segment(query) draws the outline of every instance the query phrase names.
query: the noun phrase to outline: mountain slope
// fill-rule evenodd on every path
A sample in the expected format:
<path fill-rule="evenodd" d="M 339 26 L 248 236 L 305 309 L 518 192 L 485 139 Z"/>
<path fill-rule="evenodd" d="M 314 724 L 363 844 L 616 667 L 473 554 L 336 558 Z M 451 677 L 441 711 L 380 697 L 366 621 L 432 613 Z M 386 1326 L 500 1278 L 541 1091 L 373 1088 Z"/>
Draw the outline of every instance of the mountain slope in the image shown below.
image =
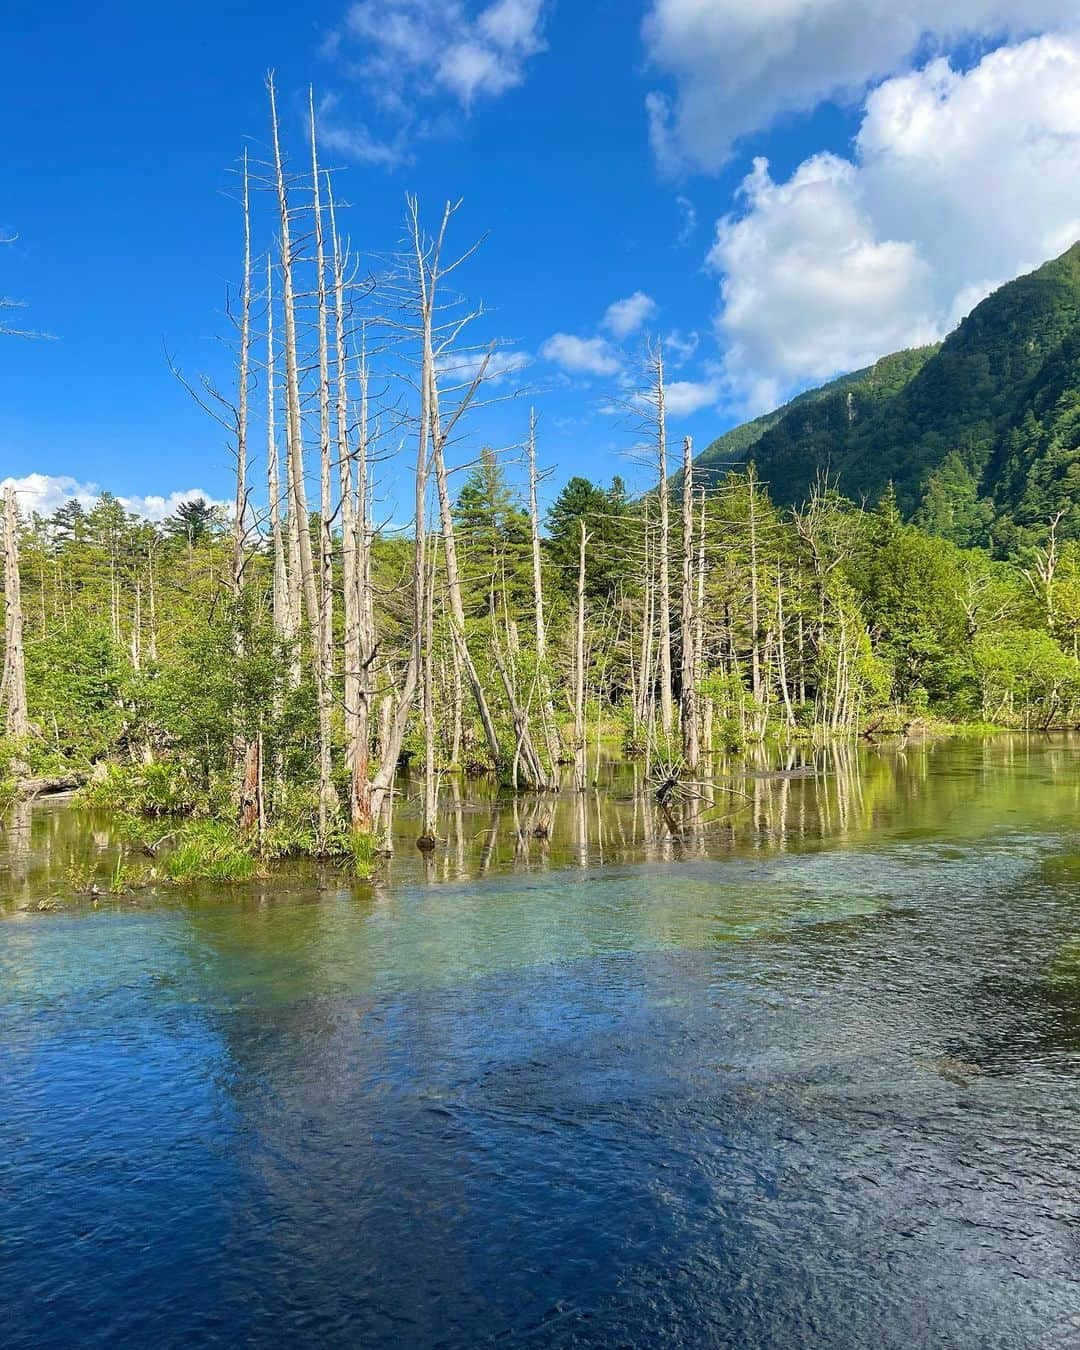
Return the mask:
<path fill-rule="evenodd" d="M 832 395 L 859 383 L 869 375 L 871 367 L 838 377 L 821 386 L 805 391 L 777 409 L 731 429 L 712 442 L 695 461 L 697 468 L 716 477 L 734 464 L 747 459 L 749 449 L 790 412 L 827 399 Z"/>
<path fill-rule="evenodd" d="M 887 356 L 868 371 L 837 381 L 714 443 L 700 458 L 703 468 L 722 471 L 717 446 L 737 444 L 739 433 L 755 428 L 742 459 L 753 459 L 776 501 L 793 505 L 804 499 L 819 471 L 827 468 L 848 495 L 876 500 L 892 482 L 904 513 L 961 543 L 992 543 L 1005 551 L 1040 533 L 1051 513 L 1064 510 L 1063 532 L 1080 537 L 1080 247 L 1078 243 L 1056 260 L 1000 288 L 980 304 L 941 345 Z"/>

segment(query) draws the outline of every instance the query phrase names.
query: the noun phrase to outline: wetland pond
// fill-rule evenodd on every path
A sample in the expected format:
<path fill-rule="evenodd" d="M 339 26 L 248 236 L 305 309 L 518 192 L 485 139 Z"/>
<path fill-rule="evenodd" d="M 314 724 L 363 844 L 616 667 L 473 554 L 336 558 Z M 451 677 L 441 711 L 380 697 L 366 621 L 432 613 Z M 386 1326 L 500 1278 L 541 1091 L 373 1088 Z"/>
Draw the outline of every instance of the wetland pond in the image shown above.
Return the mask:
<path fill-rule="evenodd" d="M 106 883 L 123 849 L 106 818 L 49 799 L 15 809 L 0 832 L 0 1346 L 406 1346 L 1066 1347 L 1080 1343 L 1080 741 L 1056 735 L 820 751 L 779 777 L 760 765 L 698 816 L 665 821 L 630 768 L 607 768 L 600 789 L 555 801 L 550 842 L 532 837 L 534 805 L 472 785 L 444 790 L 443 842 L 430 861 L 418 853 L 407 803 L 394 858 L 370 885 L 300 867 L 249 885 L 134 894 L 42 914 L 37 907 L 92 868 Z"/>

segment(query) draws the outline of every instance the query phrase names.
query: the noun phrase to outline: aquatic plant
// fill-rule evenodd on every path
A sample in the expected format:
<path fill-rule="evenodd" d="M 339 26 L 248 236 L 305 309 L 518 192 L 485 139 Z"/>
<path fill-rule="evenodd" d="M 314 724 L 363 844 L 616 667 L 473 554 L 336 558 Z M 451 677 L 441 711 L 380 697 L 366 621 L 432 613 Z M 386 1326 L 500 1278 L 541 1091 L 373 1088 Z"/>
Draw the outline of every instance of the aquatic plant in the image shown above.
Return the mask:
<path fill-rule="evenodd" d="M 188 822 L 177 832 L 176 845 L 165 860 L 165 872 L 172 881 L 182 883 L 204 880 L 227 882 L 243 882 L 251 879 L 256 873 L 256 858 L 250 843 L 242 837 L 236 827 L 226 822 L 208 819 L 199 819 Z"/>

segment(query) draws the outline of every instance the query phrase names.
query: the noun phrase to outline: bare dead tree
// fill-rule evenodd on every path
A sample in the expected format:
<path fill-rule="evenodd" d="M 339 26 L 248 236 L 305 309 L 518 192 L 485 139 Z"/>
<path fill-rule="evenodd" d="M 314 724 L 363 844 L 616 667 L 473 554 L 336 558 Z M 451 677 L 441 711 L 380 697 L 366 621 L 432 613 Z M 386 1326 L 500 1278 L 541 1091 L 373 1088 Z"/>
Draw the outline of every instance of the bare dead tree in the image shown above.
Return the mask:
<path fill-rule="evenodd" d="M 750 565 L 750 612 L 752 691 L 755 702 L 760 702 L 762 698 L 761 661 L 760 640 L 761 636 L 759 571 L 758 560 L 759 532 L 757 488 L 758 482 L 755 465 L 751 463 L 748 467 L 746 479 L 748 490 L 748 518 Z"/>
<path fill-rule="evenodd" d="M 23 632 L 23 612 L 19 563 L 19 519 L 14 486 L 10 484 L 5 488 L 3 529 L 5 616 L 5 657 L 1 693 L 5 706 L 5 727 L 7 735 L 17 742 L 25 741 L 30 731 L 27 697 Z"/>
<path fill-rule="evenodd" d="M 681 641 L 681 723 L 683 756 L 688 773 L 694 774 L 698 772 L 700 752 L 700 731 L 698 717 L 697 668 L 695 653 L 695 597 L 693 485 L 693 445 L 691 436 L 685 436 L 683 450 L 682 515 L 682 580 L 680 637 Z"/>
<path fill-rule="evenodd" d="M 665 374 L 662 342 L 657 341 L 650 354 L 654 382 L 652 397 L 654 406 L 658 485 L 659 527 L 657 566 L 658 570 L 661 724 L 665 738 L 670 739 L 673 727 L 673 672 L 671 634 L 670 544 L 670 501 L 668 483 Z"/>
<path fill-rule="evenodd" d="M 267 479 L 272 556 L 272 616 L 275 635 L 283 642 L 291 642 L 295 637 L 292 627 L 289 603 L 285 550 L 281 519 L 281 496 L 276 428 L 275 378 L 276 355 L 274 341 L 273 276 L 272 259 L 267 254 L 267 345 L 266 368 Z"/>
<path fill-rule="evenodd" d="M 1057 623 L 1055 583 L 1058 563 L 1058 526 L 1065 513 L 1062 509 L 1050 518 L 1047 545 L 1036 550 L 1032 567 L 1022 571 L 1036 598 L 1040 601 L 1043 607 L 1048 631 L 1055 636 Z"/>
<path fill-rule="evenodd" d="M 438 536 L 434 536 L 425 602 L 425 615 L 423 643 L 422 688 L 422 704 L 424 728 L 425 757 L 422 826 L 417 846 L 428 853 L 436 847 L 439 781 L 435 742 L 434 669 L 434 597 L 438 550 Z"/>
<path fill-rule="evenodd" d="M 554 773 L 561 754 L 552 701 L 551 687 L 547 667 L 547 645 L 537 490 L 538 482 L 536 455 L 536 433 L 537 421 L 535 411 L 531 409 L 528 444 L 530 536 L 535 616 L 535 638 L 542 722 L 551 771 Z"/>
<path fill-rule="evenodd" d="M 587 755 L 585 709 L 585 612 L 586 590 L 586 551 L 589 538 L 583 518 L 579 523 L 579 557 L 575 633 L 574 682 L 574 768 L 575 788 L 578 793 L 584 793 L 587 785 Z"/>
<path fill-rule="evenodd" d="M 371 789 L 369 777 L 371 697 L 371 669 L 377 650 L 372 580 L 368 463 L 369 428 L 369 376 L 367 358 L 366 337 L 362 337 L 359 367 L 360 404 L 356 457 L 356 495 L 354 511 L 354 568 L 357 591 L 355 610 L 357 633 L 355 651 L 357 662 L 353 696 L 356 700 L 350 798 L 350 815 L 354 829 L 370 831 L 372 820 Z"/>
<path fill-rule="evenodd" d="M 339 496 L 342 537 L 343 689 L 347 771 L 350 785 L 349 796 L 350 818 L 356 828 L 364 827 L 363 812 L 358 809 L 359 799 L 365 796 L 368 769 L 366 748 L 361 749 L 360 738 L 367 739 L 366 690 L 362 688 L 364 674 L 361 651 L 362 617 L 362 595 L 359 550 L 366 545 L 366 537 L 357 527 L 357 511 L 367 506 L 357 501 L 353 480 L 352 457 L 348 442 L 348 370 L 346 328 L 346 260 L 338 234 L 334 198 L 328 176 L 327 193 L 331 233 L 334 304 L 336 403 L 335 424 L 339 479 Z M 362 432 L 358 453 L 367 459 Z M 362 769 L 364 788 L 358 782 L 358 768 Z M 328 632 L 332 643 L 332 626 Z"/>
<path fill-rule="evenodd" d="M 284 333 L 286 421 L 286 469 L 290 555 L 289 580 L 293 630 L 299 635 L 302 626 L 301 595 L 306 609 L 310 631 L 317 642 L 320 608 L 317 593 L 306 496 L 294 277 L 294 258 L 288 190 L 280 144 L 273 73 L 267 76 L 273 137 L 275 180 L 279 218 L 279 241 Z M 320 680 L 321 662 L 315 661 L 316 678 Z"/>
<path fill-rule="evenodd" d="M 325 835 L 330 811 L 335 808 L 337 799 L 332 780 L 333 638 L 334 559 L 330 421 L 331 402 L 328 343 L 328 311 L 324 230 L 315 122 L 313 90 L 309 87 L 310 138 L 315 250 L 318 357 L 319 454 L 320 478 L 318 622 L 315 626 L 319 739 L 319 778 L 320 834 Z"/>
<path fill-rule="evenodd" d="M 251 229 L 248 156 L 245 150 L 243 166 L 243 182 L 242 193 L 244 241 L 241 301 L 238 391 L 236 427 L 236 480 L 234 514 L 232 530 L 232 568 L 230 577 L 234 600 L 239 600 L 242 591 L 246 559 L 246 530 L 248 499 L 248 400 L 251 345 Z"/>

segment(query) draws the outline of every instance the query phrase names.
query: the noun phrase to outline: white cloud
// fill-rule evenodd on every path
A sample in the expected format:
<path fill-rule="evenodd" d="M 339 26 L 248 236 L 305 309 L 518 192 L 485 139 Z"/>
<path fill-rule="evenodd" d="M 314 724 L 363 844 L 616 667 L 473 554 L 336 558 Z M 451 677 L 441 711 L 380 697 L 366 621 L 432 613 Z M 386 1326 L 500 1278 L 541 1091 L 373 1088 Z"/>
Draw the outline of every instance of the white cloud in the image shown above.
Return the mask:
<path fill-rule="evenodd" d="M 685 247 L 690 241 L 697 229 L 698 217 L 697 209 L 692 200 L 683 195 L 678 195 L 675 202 L 679 208 L 681 217 L 681 225 L 677 240 L 679 247 Z"/>
<path fill-rule="evenodd" d="M 939 50 L 964 38 L 1018 38 L 1077 23 L 1077 0 L 653 0 L 643 28 L 650 62 L 673 82 L 674 92 L 653 91 L 646 100 L 653 146 L 661 164 L 671 170 L 693 165 L 714 171 L 724 163 L 735 139 L 769 124 L 781 111 L 809 112 L 825 99 L 856 99 L 874 82 L 903 70 L 919 50 L 936 43 Z"/>
<path fill-rule="evenodd" d="M 14 486 L 20 511 L 26 518 L 35 513 L 44 516 L 50 515 L 67 501 L 74 499 L 89 510 L 100 496 L 102 489 L 95 483 L 82 483 L 70 476 L 32 473 L 21 477 L 9 477 L 0 481 L 0 488 Z M 158 522 L 174 514 L 182 503 L 200 498 L 215 506 L 230 510 L 231 504 L 214 498 L 201 488 L 173 491 L 170 495 L 116 496 L 124 509 L 148 520 Z"/>
<path fill-rule="evenodd" d="M 669 381 L 665 387 L 665 408 L 669 417 L 676 419 L 689 416 L 707 407 L 718 405 L 721 398 L 724 386 L 722 380 L 717 376 L 711 376 L 704 381 Z"/>
<path fill-rule="evenodd" d="M 742 184 L 743 211 L 720 220 L 708 262 L 722 277 L 718 332 L 727 350 L 724 375 L 750 412 L 773 404 L 799 384 L 858 367 L 891 350 L 926 342 L 945 333 L 994 286 L 1066 249 L 1080 234 L 1080 204 L 1073 187 L 1080 178 L 1080 38 L 1050 36 L 995 50 L 964 74 L 939 58 L 918 72 L 888 81 L 870 94 L 852 161 L 823 153 L 805 161 L 786 182 L 774 183 L 762 159 Z"/>
<path fill-rule="evenodd" d="M 347 120 L 342 116 L 340 96 L 330 93 L 321 98 L 317 112 L 317 135 L 322 149 L 362 163 L 387 168 L 394 168 L 411 160 L 410 139 L 406 128 L 399 128 L 381 140 L 364 124 Z"/>
<path fill-rule="evenodd" d="M 700 341 L 699 332 L 693 331 L 684 336 L 681 330 L 675 329 L 663 339 L 664 353 L 668 366 L 676 368 L 684 364 L 696 354 Z"/>
<path fill-rule="evenodd" d="M 628 297 L 615 302 L 608 307 L 601 324 L 618 339 L 624 339 L 639 330 L 657 312 L 657 305 L 654 299 L 640 290 Z"/>
<path fill-rule="evenodd" d="M 546 0 L 496 0 L 479 8 L 473 0 L 357 0 L 348 7 L 342 24 L 327 35 L 322 50 L 360 84 L 366 99 L 378 109 L 378 127 L 348 119 L 337 96 L 323 106 L 320 131 L 327 146 L 365 162 L 393 166 L 406 160 L 408 144 L 415 138 L 429 136 L 447 123 L 446 102 L 468 112 L 479 100 L 497 98 L 524 81 L 527 61 L 544 50 L 543 25 Z"/>
<path fill-rule="evenodd" d="M 876 239 L 873 222 L 859 201 L 858 172 L 853 164 L 829 154 L 806 161 L 786 184 L 773 183 L 764 160 L 758 160 L 741 188 L 748 208 L 745 216 L 721 220 L 709 259 L 710 266 L 723 273 L 720 330 L 729 375 L 753 411 L 775 403 L 780 392 L 806 379 L 817 379 L 865 365 L 885 351 L 933 339 L 937 332 L 932 317 L 930 268 L 912 244 Z"/>
<path fill-rule="evenodd" d="M 553 362 L 574 373 L 584 373 L 602 376 L 616 374 L 620 369 L 620 362 L 605 339 L 601 337 L 588 339 L 564 333 L 556 333 L 542 345 L 541 354 L 545 359 Z"/>
<path fill-rule="evenodd" d="M 438 372 L 454 384 L 469 384 L 478 375 L 488 353 L 480 350 L 455 353 L 438 358 L 436 363 Z M 484 377 L 485 382 L 496 382 L 511 374 L 520 372 L 530 364 L 532 359 L 529 353 L 495 350 L 487 360 Z"/>
<path fill-rule="evenodd" d="M 951 308 L 961 287 L 1007 279 L 1066 249 L 1080 234 L 1080 203 L 1075 186 L 1080 176 L 1080 34 L 1048 36 L 991 52 L 968 73 L 956 73 L 945 60 L 934 61 L 921 71 L 886 83 L 870 95 L 856 145 L 862 189 L 872 215 L 889 237 L 915 239 L 938 279 L 938 306 Z"/>
<path fill-rule="evenodd" d="M 210 494 L 198 488 L 174 491 L 166 496 L 154 495 L 127 497 L 119 497 L 121 504 L 129 511 L 150 521 L 159 522 L 175 514 L 181 504 L 201 498 L 211 506 L 220 508 L 231 516 L 235 509 L 233 503 L 213 498 Z"/>

